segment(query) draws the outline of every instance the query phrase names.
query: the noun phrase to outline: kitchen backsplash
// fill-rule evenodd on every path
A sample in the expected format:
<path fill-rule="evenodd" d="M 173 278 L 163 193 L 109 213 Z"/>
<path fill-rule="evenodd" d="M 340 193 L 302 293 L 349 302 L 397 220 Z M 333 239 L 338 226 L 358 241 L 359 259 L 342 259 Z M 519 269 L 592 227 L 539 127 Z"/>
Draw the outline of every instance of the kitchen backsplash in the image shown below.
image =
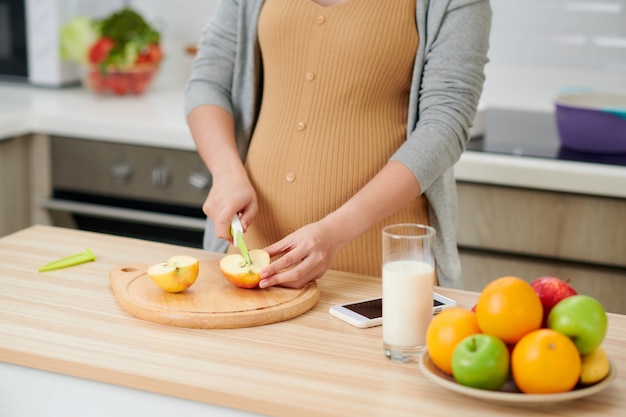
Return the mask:
<path fill-rule="evenodd" d="M 549 66 L 626 72 L 626 0 L 492 0 L 493 18 L 490 53 L 492 62 L 496 63 L 531 66 Z"/>
<path fill-rule="evenodd" d="M 537 67 L 562 67 L 570 69 L 588 69 L 626 73 L 626 0 L 492 0 L 493 16 L 490 56 L 491 63 L 496 64 Z M 96 14 L 105 14 L 127 3 L 140 11 L 146 18 L 162 29 L 166 54 L 166 70 L 179 82 L 185 77 L 191 60 L 184 52 L 186 46 L 197 42 L 204 25 L 214 9 L 218 0 L 109 0 L 105 2 L 96 0 L 69 0 L 75 2 L 77 10 L 84 9 Z"/>
<path fill-rule="evenodd" d="M 141 13 L 143 17 L 161 31 L 164 51 L 164 59 L 158 76 L 155 82 L 155 88 L 166 86 L 180 86 L 185 82 L 191 63 L 192 57 L 186 53 L 186 47 L 197 43 L 203 28 L 218 1 L 216 0 L 70 0 L 65 0 L 72 15 L 84 15 L 94 17 L 103 17 L 127 5 Z"/>

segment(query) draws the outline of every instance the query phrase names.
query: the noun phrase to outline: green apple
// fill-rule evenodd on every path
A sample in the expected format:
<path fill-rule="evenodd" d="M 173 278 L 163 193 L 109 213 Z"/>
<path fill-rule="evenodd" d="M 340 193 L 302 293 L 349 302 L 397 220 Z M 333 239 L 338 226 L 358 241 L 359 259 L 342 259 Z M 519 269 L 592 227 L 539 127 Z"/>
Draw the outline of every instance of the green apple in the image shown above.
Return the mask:
<path fill-rule="evenodd" d="M 466 386 L 487 390 L 498 390 L 508 379 L 510 367 L 510 358 L 509 351 L 505 343 L 500 339 L 494 336 L 486 334 L 476 334 L 468 336 L 458 343 L 453 352 L 452 361 L 452 373 L 457 382 Z"/>
<path fill-rule="evenodd" d="M 599 301 L 592 297 L 585 295 L 575 295 L 566 298 L 557 303 L 553 308 L 548 317 L 547 327 L 560 332 L 571 338 L 577 347 L 581 355 L 589 354 L 601 344 L 607 332 L 608 321 L 605 309 Z"/>

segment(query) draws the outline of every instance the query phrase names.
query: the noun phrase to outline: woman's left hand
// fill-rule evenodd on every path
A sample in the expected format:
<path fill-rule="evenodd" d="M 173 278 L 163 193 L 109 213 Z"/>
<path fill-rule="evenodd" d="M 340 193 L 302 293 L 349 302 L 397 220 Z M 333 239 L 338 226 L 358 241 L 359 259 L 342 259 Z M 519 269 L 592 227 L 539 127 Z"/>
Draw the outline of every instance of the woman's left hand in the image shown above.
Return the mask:
<path fill-rule="evenodd" d="M 306 225 L 277 242 L 265 248 L 271 257 L 283 255 L 278 259 L 262 269 L 260 287 L 264 288 L 276 285 L 295 288 L 299 288 L 321 277 L 329 268 L 337 253 L 359 235 L 390 216 L 419 196 L 421 192 L 420 184 L 414 174 L 402 162 L 390 161 L 383 169 L 346 203 L 317 222 Z M 393 202 L 391 204 L 380 204 L 381 201 Z"/>
<path fill-rule="evenodd" d="M 326 225 L 323 220 L 306 225 L 277 242 L 265 248 L 271 257 L 282 255 L 279 259 L 275 260 L 261 271 L 261 281 L 259 285 L 262 288 L 278 285 L 283 287 L 300 288 L 310 282 L 318 279 L 327 271 L 331 264 L 333 259 L 342 246 L 340 235 L 334 230 Z"/>

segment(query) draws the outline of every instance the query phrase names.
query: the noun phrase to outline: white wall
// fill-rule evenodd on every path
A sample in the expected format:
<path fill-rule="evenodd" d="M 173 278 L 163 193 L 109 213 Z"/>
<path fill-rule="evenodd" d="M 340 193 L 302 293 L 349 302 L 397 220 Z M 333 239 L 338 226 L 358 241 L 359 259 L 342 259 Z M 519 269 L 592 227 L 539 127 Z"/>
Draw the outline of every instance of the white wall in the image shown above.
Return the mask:
<path fill-rule="evenodd" d="M 579 70 L 605 71 L 613 76 L 626 76 L 626 0 L 491 0 L 494 13 L 492 29 L 490 55 L 491 65 L 554 69 L 562 68 Z M 185 45 L 196 43 L 206 21 L 214 9 L 217 0 L 68 0 L 76 3 L 76 9 L 86 8 L 104 14 L 127 3 L 138 10 L 150 21 L 162 30 L 167 59 L 164 64 L 165 76 L 173 78 L 173 82 L 181 83 L 191 62 L 184 52 Z"/>
<path fill-rule="evenodd" d="M 188 73 L 192 58 L 185 53 L 186 46 L 196 44 L 204 27 L 218 0 L 72 0 L 66 0 L 73 15 L 85 15 L 93 17 L 104 17 L 126 5 L 128 5 L 139 12 L 150 23 L 160 30 L 165 57 L 155 85 L 156 88 L 166 86 L 182 86 Z"/>
<path fill-rule="evenodd" d="M 159 28 L 167 41 L 194 42 L 198 37 L 203 27 L 213 10 L 217 0 L 91 0 L 66 0 L 69 4 L 69 8 L 74 10 L 74 14 L 87 15 L 94 17 L 103 17 L 124 6 L 128 5 L 140 12 L 149 22 Z"/>
<path fill-rule="evenodd" d="M 626 78 L 626 0 L 492 0 L 494 15 L 492 30 L 490 55 L 493 63 L 510 65 L 562 67 L 624 72 Z"/>
<path fill-rule="evenodd" d="M 562 67 L 623 72 L 626 77 L 626 0 L 491 0 L 494 15 L 492 29 L 490 57 L 492 63 L 508 65 Z M 177 42 L 194 42 L 215 5 L 216 0 L 130 0 L 131 4 L 146 13 L 149 18 L 165 22 L 165 37 Z"/>

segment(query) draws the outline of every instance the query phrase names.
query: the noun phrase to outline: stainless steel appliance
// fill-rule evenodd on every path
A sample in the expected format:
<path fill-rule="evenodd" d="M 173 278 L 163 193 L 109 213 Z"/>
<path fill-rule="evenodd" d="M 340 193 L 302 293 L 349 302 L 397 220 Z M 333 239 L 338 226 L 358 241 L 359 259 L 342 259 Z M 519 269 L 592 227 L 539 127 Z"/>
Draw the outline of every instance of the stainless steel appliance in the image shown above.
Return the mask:
<path fill-rule="evenodd" d="M 31 84 L 52 87 L 78 83 L 79 79 L 78 66 L 74 63 L 61 60 L 59 50 L 59 31 L 62 25 L 73 16 L 73 6 L 69 0 L 0 0 L 0 80 L 27 82 Z"/>
<path fill-rule="evenodd" d="M 210 174 L 196 152 L 60 137 L 51 137 L 52 184 L 52 197 L 43 201 L 41 205 L 49 211 L 54 225 L 201 248 L 205 217 L 201 208 L 211 185 Z"/>

